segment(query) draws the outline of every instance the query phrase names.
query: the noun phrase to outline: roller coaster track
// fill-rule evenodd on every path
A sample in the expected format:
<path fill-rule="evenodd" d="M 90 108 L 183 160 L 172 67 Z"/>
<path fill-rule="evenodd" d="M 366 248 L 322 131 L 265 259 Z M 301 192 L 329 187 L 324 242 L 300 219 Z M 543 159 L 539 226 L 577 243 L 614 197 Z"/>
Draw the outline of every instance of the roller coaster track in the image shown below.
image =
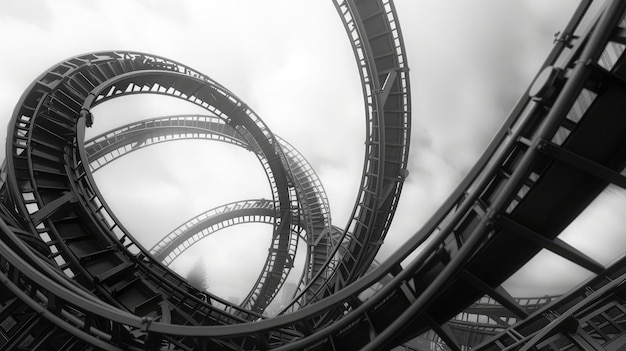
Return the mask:
<path fill-rule="evenodd" d="M 26 114 L 22 114 L 18 135 L 19 141 L 14 145 L 9 163 L 28 162 L 29 173 L 46 174 L 36 179 L 25 174 L 10 174 L 9 181 L 20 185 L 13 190 L 16 196 L 34 196 L 29 208 L 22 208 L 23 214 L 30 217 L 31 230 L 47 221 L 47 226 L 41 235 L 53 235 L 56 248 L 60 245 L 59 263 L 67 273 L 80 279 L 91 280 L 90 276 L 102 273 L 103 264 L 108 270 L 122 265 L 125 259 L 115 263 L 108 256 L 120 256 L 108 241 L 95 244 L 90 234 L 81 234 L 81 228 L 93 226 L 92 221 L 80 215 L 69 222 L 64 218 L 57 222 L 51 217 L 55 212 L 68 210 L 67 206 L 78 206 L 83 211 L 94 211 L 88 207 L 93 206 L 104 230 L 111 236 L 111 228 L 120 228 L 118 220 L 111 223 L 107 220 L 114 217 L 104 204 L 93 184 L 89 170 L 82 167 L 86 160 L 82 146 L 84 128 L 76 135 L 77 139 L 61 141 L 71 135 L 61 129 L 73 129 L 71 115 L 90 117 L 88 110 L 93 104 L 103 102 L 122 92 L 121 86 L 127 94 L 141 93 L 143 88 L 152 88 L 154 93 L 177 95 L 187 93 L 196 104 L 205 105 L 210 109 L 235 109 L 227 116 L 230 124 L 249 133 L 253 133 L 262 152 L 271 156 L 265 157 L 277 203 L 274 240 L 270 254 L 271 270 L 263 275 L 281 276 L 285 267 L 291 265 L 297 242 L 290 234 L 295 191 L 289 184 L 280 159 L 281 150 L 272 145 L 273 136 L 259 119 L 226 91 L 209 81 L 192 76 L 185 67 L 161 60 L 157 63 L 142 55 L 132 58 L 133 53 L 124 53 L 125 57 L 94 56 L 84 59 L 84 65 L 65 62 L 55 68 L 68 71 L 62 80 L 64 84 L 53 83 L 45 105 L 38 108 L 30 120 L 26 121 Z M 263 287 L 251 304 L 266 304 L 279 281 L 271 278 Z M 218 91 L 221 102 L 208 107 L 208 103 L 200 99 L 201 92 L 213 99 Z M 68 141 L 76 144 L 74 155 L 70 155 L 63 149 Z M 69 184 L 63 175 L 65 167 L 73 169 Z M 174 82 L 181 83 L 180 76 L 187 80 L 187 86 L 166 87 Z M 37 112 L 44 109 L 47 119 L 37 119 Z M 30 150 L 24 150 L 19 146 L 23 142 L 31 145 Z M 90 260 L 90 265 L 83 265 L 76 260 Z M 71 241 L 64 239 L 68 235 L 74 236 Z M 77 196 L 83 196 L 85 201 L 78 201 Z M 95 271 L 84 270 L 91 265 Z M 101 66 L 94 63 L 105 61 Z"/>
<path fill-rule="evenodd" d="M 538 309 L 527 318 L 501 331 L 495 336 L 476 343 L 474 349 L 483 350 L 502 350 L 511 349 L 528 350 L 533 348 L 546 349 L 555 345 L 561 349 L 601 349 L 616 350 L 624 348 L 624 334 L 626 330 L 626 305 L 624 301 L 626 271 L 625 267 L 626 259 L 622 258 L 606 269 L 604 273 L 593 278 L 571 291 L 568 295 L 547 304 Z"/>
<path fill-rule="evenodd" d="M 91 171 L 96 171 L 111 162 L 133 151 L 164 142 L 189 139 L 218 140 L 254 151 L 271 179 L 271 172 L 267 166 L 267 161 L 256 143 L 251 143 L 236 129 L 229 126 L 224 120 L 214 116 L 180 116 L 159 117 L 129 124 L 97 136 L 85 143 Z M 338 243 L 330 236 L 337 231 L 331 227 L 330 209 L 325 191 L 318 177 L 308 162 L 299 152 L 283 139 L 276 137 L 284 156 L 284 169 L 288 177 L 295 187 L 301 215 L 300 222 L 291 226 L 292 237 L 297 237 L 304 230 L 307 247 L 307 268 L 302 277 L 300 286 L 307 283 L 310 278 L 325 269 L 329 254 Z M 159 260 L 164 256 L 171 257 L 164 262 L 167 266 L 181 252 L 180 245 L 188 245 L 190 237 L 209 228 L 211 233 L 218 228 L 225 228 L 222 220 L 231 222 L 242 216 L 253 216 L 258 213 L 264 217 L 259 221 L 267 224 L 268 210 L 276 211 L 273 201 L 245 201 L 239 204 L 218 207 L 193 218 L 167 235 L 149 251 Z M 251 303 L 252 297 L 260 294 L 268 277 L 269 267 L 273 262 L 270 256 L 266 262 L 266 267 L 242 305 L 247 308 L 252 308 Z M 253 309 L 260 313 L 273 298 L 286 278 L 293 264 L 289 264 L 285 268 L 273 290 L 266 293 L 268 297 L 265 304 L 256 304 Z M 295 256 L 295 244 L 289 251 L 290 258 Z M 307 290 L 310 295 L 317 289 L 315 285 Z M 186 227 L 192 231 L 185 232 Z M 197 226 L 191 227 L 200 222 Z"/>
<path fill-rule="evenodd" d="M 491 339 L 496 335 L 501 334 L 517 321 L 517 317 L 497 302 L 488 296 L 485 296 L 477 301 L 464 311 L 453 318 L 448 322 L 449 330 L 456 338 L 459 343 L 463 345 L 475 347 L 485 340 Z M 446 350 L 445 342 L 435 333 L 432 330 L 416 338 L 402 346 L 406 349 L 412 350 L 437 349 Z M 558 296 L 542 296 L 544 297 L 526 298 L 515 298 L 516 303 L 524 307 L 529 313 L 542 309 L 551 302 L 558 298 Z"/>
<path fill-rule="evenodd" d="M 200 240 L 209 235 L 219 230 L 233 225 L 247 223 L 260 223 L 273 224 L 274 218 L 274 206 L 273 202 L 268 200 L 258 199 L 230 203 L 208 211 L 191 219 L 170 233 L 150 249 L 150 253 L 158 260 L 169 266 L 177 257 Z"/>
<path fill-rule="evenodd" d="M 268 319 L 194 288 L 147 253 L 114 221 L 95 190 L 84 145 L 84 128 L 92 123 L 90 108 L 118 96 L 149 92 L 171 95 L 198 104 L 258 144 L 272 173 L 276 254 L 272 273 L 282 274 L 289 262 L 290 227 L 299 220 L 296 191 L 285 172 L 285 157 L 274 136 L 253 111 L 222 86 L 180 63 L 150 55 L 126 52 L 107 52 L 78 56 L 53 67 L 34 82 L 20 99 L 10 124 L 4 173 L 0 255 L 0 347 L 5 349 L 42 350 L 104 349 L 109 350 L 268 350 L 389 350 L 425 333 L 434 333 L 443 342 L 432 348 L 499 350 L 621 349 L 625 346 L 624 258 L 606 268 L 557 237 L 610 183 L 626 189 L 626 178 L 621 172 L 626 165 L 625 70 L 623 54 L 626 38 L 625 1 L 607 1 L 596 14 L 587 12 L 589 2 L 584 0 L 558 39 L 533 84 L 524 94 L 477 164 L 438 210 L 391 258 L 370 269 L 373 258 L 388 230 L 406 172 L 410 113 L 408 74 L 396 12 L 391 2 L 376 0 L 335 1 L 353 46 L 363 85 L 366 109 L 366 149 L 363 176 L 352 218 L 327 261 L 342 253 L 338 262 L 311 279 L 293 303 L 303 307 Z M 500 285 L 543 248 L 549 250 L 596 275 L 573 291 L 542 307 L 520 303 Z M 488 309 L 479 302 L 487 297 L 498 303 L 502 330 L 494 336 L 464 337 L 459 333 L 459 314 Z M 320 286 L 312 300 L 304 301 L 305 292 L 318 281 Z M 265 291 L 274 291 L 280 280 L 263 284 Z M 481 328 L 479 321 L 461 331 Z M 586 15 L 592 25 L 579 25 Z M 257 300 L 262 305 L 267 295 L 260 294 Z"/>

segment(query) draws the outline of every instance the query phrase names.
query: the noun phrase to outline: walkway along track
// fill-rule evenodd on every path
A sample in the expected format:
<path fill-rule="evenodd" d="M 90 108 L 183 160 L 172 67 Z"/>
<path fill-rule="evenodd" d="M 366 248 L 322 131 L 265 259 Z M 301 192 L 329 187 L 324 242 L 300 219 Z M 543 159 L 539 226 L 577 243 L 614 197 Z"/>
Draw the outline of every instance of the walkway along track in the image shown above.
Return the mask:
<path fill-rule="evenodd" d="M 626 178 L 620 173 L 626 164 L 626 121 L 621 117 L 626 104 L 622 42 L 626 42 L 622 20 L 626 2 L 608 1 L 593 27 L 576 28 L 585 9 L 585 1 L 557 41 L 534 85 L 522 98 L 481 159 L 435 215 L 388 260 L 366 274 L 369 258 L 384 235 L 395 202 L 384 196 L 360 195 L 353 215 L 349 252 L 319 295 L 319 300 L 292 313 L 250 323 L 214 306 L 190 286 L 177 287 L 168 272 L 146 269 L 146 255 L 127 255 L 125 246 L 97 225 L 76 226 L 77 217 L 92 217 L 88 198 L 74 197 L 66 193 L 86 194 L 87 185 L 81 177 L 87 155 L 76 155 L 75 140 L 81 140 L 82 124 L 88 124 L 90 102 L 73 104 L 66 97 L 64 74 L 81 67 L 94 72 L 123 65 L 146 65 L 143 74 L 120 75 L 106 100 L 138 78 L 186 93 L 184 98 L 203 93 L 200 80 L 179 77 L 188 74 L 169 61 L 146 61 L 143 54 L 89 55 L 67 61 L 67 65 L 42 75 L 17 106 L 8 143 L 6 207 L 3 211 L 0 278 L 5 287 L 0 295 L 0 316 L 5 320 L 5 347 L 67 349 L 92 346 L 105 349 L 183 349 L 209 347 L 213 349 L 282 350 L 379 350 L 393 347 L 432 328 L 452 350 L 463 346 L 448 326 L 449 320 L 486 294 L 523 321 L 506 332 L 517 336 L 513 343 L 494 341 L 493 349 L 521 349 L 550 347 L 557 336 L 589 346 L 607 336 L 603 345 L 620 346 L 624 339 L 584 320 L 598 307 L 618 307 L 626 276 L 601 265 L 556 237 L 609 183 L 626 188 Z M 565 296 L 566 305 L 550 325 L 533 324 L 537 312 L 527 311 L 499 285 L 540 250 L 545 248 L 602 277 L 610 277 L 612 282 L 599 286 L 586 298 Z M 395 195 L 404 167 L 390 169 L 391 174 L 373 172 L 392 163 L 394 151 L 381 146 L 393 139 L 393 130 L 408 135 L 407 127 L 379 104 L 392 95 L 375 71 L 363 75 L 364 82 L 374 82 L 375 89 L 364 88 L 368 110 L 368 136 L 374 135 L 367 148 L 362 189 Z M 384 55 L 376 40 L 388 34 L 374 30 L 396 18 L 392 3 L 366 0 L 336 3 L 354 45 L 362 73 L 367 71 L 365 62 Z M 131 286 L 132 296 L 114 288 L 116 274 L 102 264 L 127 257 L 139 281 Z M 253 120 L 235 111 L 235 123 L 254 131 L 268 155 L 277 150 L 263 140 L 274 140 Z M 59 228 L 87 229 L 93 239 L 54 236 L 49 221 Z M 582 321 L 594 340 L 578 338 L 575 321 Z M 286 191 L 279 202 L 282 221 L 292 216 L 281 213 L 291 202 Z M 79 106 L 70 117 L 59 112 L 60 105 Z M 67 253 L 83 249 L 74 240 L 86 246 L 90 255 L 73 257 Z M 47 166 L 65 161 L 76 168 Z M 276 158 L 276 182 L 283 178 Z M 65 261 L 51 263 L 58 251 Z M 99 268 L 104 268 L 99 279 L 90 279 Z M 415 249 L 420 251 L 414 259 L 404 261 Z M 35 210 L 27 211 L 36 202 Z"/>

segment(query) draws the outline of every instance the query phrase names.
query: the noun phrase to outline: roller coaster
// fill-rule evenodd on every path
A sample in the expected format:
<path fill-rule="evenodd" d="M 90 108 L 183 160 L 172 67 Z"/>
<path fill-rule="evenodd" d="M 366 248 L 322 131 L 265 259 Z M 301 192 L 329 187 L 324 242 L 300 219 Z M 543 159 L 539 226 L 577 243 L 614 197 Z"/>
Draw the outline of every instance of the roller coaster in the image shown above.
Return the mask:
<path fill-rule="evenodd" d="M 570 21 L 558 36 L 545 62 L 481 157 L 435 214 L 386 261 L 374 261 L 393 219 L 407 171 L 411 114 L 409 70 L 397 13 L 391 0 L 332 0 L 354 52 L 362 86 L 365 111 L 365 154 L 359 190 L 347 227 L 334 226 L 325 190 L 306 157 L 272 131 L 248 105 L 215 80 L 181 63 L 151 54 L 125 51 L 97 52 L 76 56 L 60 62 L 36 78 L 17 103 L 9 125 L 0 192 L 0 350 L 534 350 L 618 350 L 626 348 L 626 257 L 604 266 L 557 236 L 608 186 L 626 187 L 626 118 L 626 67 L 623 56 L 626 45 L 626 1 L 605 1 L 597 11 L 589 11 L 592 1 L 582 0 Z M 121 156 L 158 143 L 184 139 L 200 139 L 224 142 L 252 151 L 268 176 L 272 199 L 243 199 L 207 210 L 175 228 L 151 248 L 144 247 L 117 218 L 98 189 L 92 174 Z M 272 226 L 272 240 L 262 270 L 242 304 L 235 304 L 197 287 L 170 269 L 168 265 L 188 248 L 221 229 L 244 223 L 263 223 Z M 594 274 L 562 297 L 514 298 L 501 284 L 544 248 Z M 155 94 L 184 100 L 205 110 L 204 114 L 165 116 L 127 124 L 86 141 L 85 130 L 95 123 L 91 110 L 103 102 L 136 94 Z M 290 274 L 299 242 L 306 245 L 306 262 L 291 303 L 274 317 L 264 313 Z"/>

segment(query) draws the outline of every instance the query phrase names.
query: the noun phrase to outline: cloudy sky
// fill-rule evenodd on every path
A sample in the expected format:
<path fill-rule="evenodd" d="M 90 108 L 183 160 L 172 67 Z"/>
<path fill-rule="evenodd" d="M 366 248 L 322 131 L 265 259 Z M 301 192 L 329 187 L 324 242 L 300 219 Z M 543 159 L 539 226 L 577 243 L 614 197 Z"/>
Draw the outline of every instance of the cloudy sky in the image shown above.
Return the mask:
<path fill-rule="evenodd" d="M 256 0 L 204 1 L 56 1 L 34 0 L 0 2 L 0 62 L 4 68 L 0 84 L 0 135 L 4 135 L 13 107 L 24 89 L 37 75 L 61 60 L 81 53 L 105 50 L 130 50 L 151 53 L 174 59 L 212 77 L 240 97 L 266 122 L 273 132 L 290 142 L 308 159 L 320 177 L 329 196 L 334 225 L 345 226 L 355 199 L 363 161 L 364 120 L 361 90 L 353 54 L 332 1 Z M 554 33 L 562 29 L 577 3 L 571 0 L 525 0 L 513 1 L 485 0 L 396 0 L 405 41 L 411 77 L 413 112 L 412 144 L 408 178 L 394 223 L 379 258 L 387 257 L 430 216 L 477 159 L 539 67 L 551 47 Z M 215 142 L 197 141 L 168 143 L 142 150 L 115 162 L 96 173 L 98 185 L 122 222 L 148 247 L 184 221 L 208 209 L 231 201 L 272 196 L 262 169 L 252 153 Z M 182 275 L 199 264 L 207 267 L 209 288 L 225 297 L 243 297 L 257 275 L 266 256 L 272 228 L 263 225 L 248 225 L 230 228 L 199 244 L 174 263 Z M 90 136 L 134 120 L 169 114 L 202 112 L 186 103 L 163 98 L 135 97 L 114 100 L 95 109 L 96 122 Z M 507 285 L 518 294 L 555 293 L 563 284 L 551 286 L 535 267 L 522 272 Z M 624 224 L 617 211 L 601 207 L 570 231 L 570 241 L 585 249 L 588 245 L 583 235 L 601 218 L 603 223 Z M 620 190 L 611 190 L 602 196 L 610 209 L 624 204 L 625 195 Z M 589 253 L 606 264 L 621 253 L 595 247 Z M 552 259 L 538 263 L 557 271 L 565 269 Z M 619 233 L 607 225 L 606 243 Z"/>

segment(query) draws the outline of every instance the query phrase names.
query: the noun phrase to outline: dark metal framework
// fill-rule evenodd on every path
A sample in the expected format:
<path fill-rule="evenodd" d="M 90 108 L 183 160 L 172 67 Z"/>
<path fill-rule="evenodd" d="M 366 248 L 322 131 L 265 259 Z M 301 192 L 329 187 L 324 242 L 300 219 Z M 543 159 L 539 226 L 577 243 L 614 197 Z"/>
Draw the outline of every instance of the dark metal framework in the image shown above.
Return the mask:
<path fill-rule="evenodd" d="M 124 155 L 142 148 L 164 142 L 189 139 L 215 140 L 239 146 L 254 152 L 265 169 L 268 178 L 273 185 L 271 170 L 267 168 L 268 163 L 262 151 L 255 142 L 219 117 L 198 115 L 188 116 L 181 115 L 155 118 L 126 125 L 95 137 L 84 144 L 89 160 L 91 170 L 95 171 Z M 332 245 L 338 245 L 338 240 L 331 238 L 338 230 L 331 227 L 330 210 L 326 194 L 318 177 L 308 162 L 299 152 L 283 139 L 276 137 L 276 141 L 283 152 L 283 166 L 288 179 L 294 186 L 298 202 L 294 206 L 301 210 L 294 212 L 294 216 L 301 215 L 298 222 L 292 224 L 291 234 L 294 239 L 302 235 L 307 247 L 307 267 L 300 280 L 300 286 L 307 284 L 310 278 L 325 269 L 330 254 L 333 250 Z M 218 230 L 234 224 L 256 222 L 273 224 L 276 208 L 274 201 L 268 200 L 251 200 L 220 206 L 194 217 L 164 237 L 148 251 L 158 260 L 163 260 L 164 265 L 169 265 L 177 256 L 203 237 Z M 274 264 L 269 256 L 261 275 L 242 305 L 247 308 L 253 308 L 257 312 L 261 312 L 268 303 L 252 305 L 252 298 L 262 290 L 267 279 L 268 265 Z M 267 301 L 270 302 L 284 282 L 293 264 L 293 258 L 290 263 L 285 267 Z M 295 255 L 295 244 L 289 252 L 291 258 Z M 308 289 L 308 295 L 313 294 L 313 289 Z"/>
<path fill-rule="evenodd" d="M 105 52 L 77 56 L 52 67 L 34 82 L 19 101 L 10 124 L 2 186 L 3 204 L 0 208 L 0 348 L 16 350 L 190 350 L 194 349 L 237 350 L 388 350 L 421 335 L 429 340 L 416 348 L 467 350 L 581 350 L 622 349 L 626 343 L 625 259 L 605 267 L 558 238 L 559 233 L 610 184 L 625 188 L 626 147 L 624 47 L 626 43 L 625 1 L 607 1 L 596 14 L 586 13 L 591 1 L 583 1 L 560 36 L 532 86 L 524 94 L 479 161 L 431 219 L 388 260 L 372 268 L 371 263 L 389 227 L 406 173 L 410 109 L 408 74 L 401 35 L 394 6 L 387 0 L 334 0 L 354 48 L 362 81 L 366 111 L 366 148 L 362 181 L 349 226 L 338 233 L 329 234 L 324 260 L 297 295 L 288 313 L 267 319 L 254 311 L 265 307 L 282 282 L 276 278 L 289 270 L 294 227 L 305 228 L 306 208 L 299 203 L 300 191 L 290 177 L 288 158 L 299 158 L 283 147 L 255 113 L 224 87 L 180 63 L 151 55 L 128 52 Z M 89 109 L 112 98 L 137 93 L 166 94 L 198 104 L 238 133 L 207 133 L 255 150 L 268 175 L 273 193 L 272 208 L 260 206 L 254 211 L 269 210 L 267 218 L 275 227 L 271 253 L 249 304 L 241 308 L 194 288 L 149 254 L 123 228 L 100 197 L 92 178 L 83 130 L 93 122 Z M 594 273 L 595 277 L 561 298 L 529 304 L 512 297 L 500 284 L 544 248 Z M 591 17 L 588 26 L 580 26 L 583 16 Z M 148 141 L 145 134 L 134 141 Z"/>

